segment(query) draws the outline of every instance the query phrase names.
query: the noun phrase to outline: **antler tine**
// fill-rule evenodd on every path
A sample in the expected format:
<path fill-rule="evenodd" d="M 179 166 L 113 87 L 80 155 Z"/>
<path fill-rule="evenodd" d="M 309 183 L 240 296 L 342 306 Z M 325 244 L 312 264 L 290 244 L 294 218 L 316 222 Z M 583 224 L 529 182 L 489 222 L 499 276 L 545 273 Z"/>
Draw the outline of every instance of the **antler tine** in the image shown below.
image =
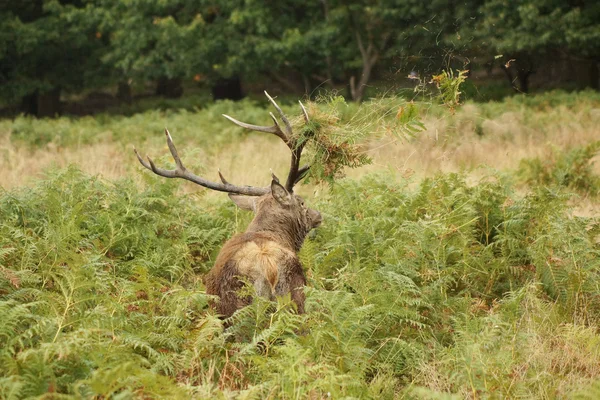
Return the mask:
<path fill-rule="evenodd" d="M 192 182 L 209 189 L 230 193 L 251 196 L 260 196 L 270 192 L 270 188 L 266 187 L 264 188 L 248 186 L 241 186 L 233 185 L 227 182 L 219 170 L 219 175 L 222 183 L 209 181 L 188 171 L 183 164 L 179 156 L 169 131 L 165 128 L 165 134 L 167 138 L 167 144 L 177 167 L 173 170 L 167 170 L 156 167 L 150 157 L 147 157 L 147 162 L 142 158 L 134 146 L 134 151 L 138 159 L 143 166 L 160 176 L 168 178 L 181 178 Z"/>
<path fill-rule="evenodd" d="M 284 141 L 289 148 L 290 145 L 290 137 L 284 133 L 283 132 L 280 127 L 278 122 L 276 118 L 272 112 L 269 112 L 269 114 L 274 124 L 274 127 L 280 132 L 282 136 L 280 136 Z"/>
<path fill-rule="evenodd" d="M 298 145 L 294 138 L 291 124 L 282 110 L 272 97 L 265 90 L 264 93 L 279 113 L 281 119 L 284 123 L 286 128 L 287 136 L 289 139 L 287 143 L 292 152 L 290 169 L 285 186 L 288 191 L 293 191 L 294 185 L 300 181 L 305 176 L 308 171 L 309 167 L 302 168 L 302 170 L 299 169 L 300 160 L 304 145 L 304 143 Z M 300 106 L 306 123 L 309 122 L 308 114 L 303 104 L 299 101 Z M 276 124 L 275 116 L 271 115 Z"/>
<path fill-rule="evenodd" d="M 298 101 L 303 113 L 304 118 L 306 123 L 308 124 L 309 122 L 309 117 L 307 111 L 304 106 L 302 102 L 300 101 Z"/>
<path fill-rule="evenodd" d="M 306 165 L 304 166 L 298 170 L 297 175 L 294 182 L 294 186 L 296 184 L 304 178 L 310 169 L 310 165 Z"/>
<path fill-rule="evenodd" d="M 288 175 L 286 182 L 285 188 L 289 191 L 293 191 L 294 185 L 302 178 L 298 179 L 299 175 L 299 166 L 301 155 L 304 145 L 305 144 L 301 144 L 296 147 L 292 152 L 290 169 Z M 302 172 L 305 173 L 306 171 Z"/>
<path fill-rule="evenodd" d="M 278 112 L 282 121 L 283 121 L 286 128 L 286 132 L 288 137 L 291 138 L 293 133 L 291 125 L 285 114 L 284 114 L 282 110 L 272 97 L 265 91 L 264 92 L 265 94 L 269 100 L 271 102 Z"/>
<path fill-rule="evenodd" d="M 280 128 L 275 118 L 271 112 L 271 116 L 274 122 L 274 126 L 262 126 L 245 123 L 225 114 L 221 114 L 227 119 L 240 127 L 256 131 L 274 134 L 279 137 L 288 145 L 289 140 L 287 136 Z"/>
<path fill-rule="evenodd" d="M 223 184 L 227 184 L 229 183 L 224 177 L 220 170 L 221 169 L 218 169 L 218 173 L 219 177 Z"/>
<path fill-rule="evenodd" d="M 152 170 L 151 166 L 142 158 L 137 150 L 134 145 L 133 149 L 140 163 L 146 168 Z"/>
<path fill-rule="evenodd" d="M 186 171 L 186 170 L 179 156 L 176 148 L 173 143 L 172 138 L 169 131 L 165 127 L 165 134 L 167 138 L 167 143 L 168 147 L 177 166 L 177 170 Z"/>
<path fill-rule="evenodd" d="M 299 165 L 305 142 L 299 144 L 294 141 L 292 149 L 292 153 L 290 169 L 286 183 L 286 190 L 292 191 L 294 186 L 301 180 L 305 177 L 309 170 L 311 166 L 305 166 L 299 169 Z M 302 111 L 305 122 L 307 125 L 310 121 L 307 110 L 306 109 L 301 101 L 298 102 Z"/>

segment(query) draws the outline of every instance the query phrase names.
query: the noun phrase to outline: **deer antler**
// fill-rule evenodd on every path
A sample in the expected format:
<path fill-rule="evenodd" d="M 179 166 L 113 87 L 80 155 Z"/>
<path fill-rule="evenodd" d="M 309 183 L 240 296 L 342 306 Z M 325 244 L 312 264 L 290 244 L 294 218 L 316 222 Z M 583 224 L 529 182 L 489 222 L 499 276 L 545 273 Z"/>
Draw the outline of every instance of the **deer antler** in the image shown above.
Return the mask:
<path fill-rule="evenodd" d="M 294 137 L 291 125 L 285 114 L 271 96 L 265 90 L 265 94 L 277 111 L 285 127 L 285 133 L 281 128 L 275 116 L 271 112 L 270 115 L 274 123 L 274 126 L 262 126 L 245 123 L 237 120 L 227 115 L 223 114 L 223 116 L 235 124 L 244 128 L 256 131 L 274 134 L 283 140 L 291 152 L 291 160 L 290 169 L 286 181 L 285 188 L 292 193 L 294 187 L 306 174 L 311 166 L 306 166 L 299 168 L 300 159 L 304 146 L 304 142 L 300 143 Z M 299 101 L 300 106 L 306 123 L 309 122 L 308 114 L 303 104 Z"/>
<path fill-rule="evenodd" d="M 177 150 L 173 142 L 169 131 L 165 128 L 165 132 L 167 139 L 167 144 L 177 167 L 173 170 L 169 170 L 157 168 L 151 158 L 147 156 L 147 161 L 143 159 L 134 146 L 134 151 L 140 163 L 146 168 L 160 176 L 168 178 L 181 178 L 190 181 L 207 188 L 219 191 L 236 194 L 251 196 L 260 196 L 270 192 L 270 187 L 264 187 L 266 188 L 247 186 L 239 186 L 233 185 L 226 181 L 220 171 L 219 172 L 221 183 L 209 181 L 190 172 L 186 169 L 178 155 Z"/>
<path fill-rule="evenodd" d="M 269 187 L 238 186 L 230 183 L 224 178 L 219 170 L 218 174 L 222 183 L 209 181 L 188 171 L 182 163 L 169 131 L 165 129 L 169 149 L 176 164 L 176 169 L 168 170 L 157 168 L 151 159 L 147 156 L 147 161 L 143 159 L 134 146 L 134 151 L 140 163 L 146 168 L 160 176 L 168 178 L 181 178 L 190 181 L 207 188 L 228 193 L 251 196 L 260 196 L 271 192 Z M 262 126 L 245 123 L 237 120 L 227 115 L 222 115 L 237 125 L 247 129 L 274 134 L 284 141 L 291 152 L 291 162 L 285 188 L 292 193 L 294 187 L 308 172 L 310 166 L 298 167 L 305 142 L 299 143 L 293 134 L 292 126 L 285 114 L 271 96 L 265 91 L 266 96 L 276 109 L 285 128 L 285 132 L 281 128 L 273 112 L 269 114 L 274 122 L 274 126 Z M 299 102 L 306 123 L 310 122 L 308 114 L 303 104 Z"/>

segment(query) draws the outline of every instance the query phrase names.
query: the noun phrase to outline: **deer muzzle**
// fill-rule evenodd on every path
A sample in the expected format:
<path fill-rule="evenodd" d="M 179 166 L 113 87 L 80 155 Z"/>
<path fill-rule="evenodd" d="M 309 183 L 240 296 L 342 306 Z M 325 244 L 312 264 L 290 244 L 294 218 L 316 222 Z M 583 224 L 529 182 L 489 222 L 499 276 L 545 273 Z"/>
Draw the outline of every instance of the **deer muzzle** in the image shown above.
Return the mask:
<path fill-rule="evenodd" d="M 311 228 L 313 229 L 319 227 L 322 222 L 322 217 L 320 213 L 320 212 L 311 209 L 309 212 L 310 217 L 311 221 Z"/>

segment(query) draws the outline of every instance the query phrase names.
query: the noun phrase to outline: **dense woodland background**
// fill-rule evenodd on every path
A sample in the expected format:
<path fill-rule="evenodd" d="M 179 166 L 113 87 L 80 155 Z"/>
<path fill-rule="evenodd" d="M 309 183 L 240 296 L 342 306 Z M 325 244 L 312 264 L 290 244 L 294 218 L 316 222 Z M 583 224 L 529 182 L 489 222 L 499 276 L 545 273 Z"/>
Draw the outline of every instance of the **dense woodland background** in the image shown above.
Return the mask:
<path fill-rule="evenodd" d="M 266 88 L 291 94 L 315 96 L 319 89 L 337 89 L 348 98 L 359 101 L 365 98 L 365 92 L 388 92 L 415 84 L 407 78 L 410 73 L 424 79 L 444 68 L 468 69 L 476 83 L 490 83 L 472 95 L 486 99 L 499 98 L 513 90 L 526 93 L 534 89 L 599 87 L 600 37 L 600 6 L 597 1 L 577 0 L 480 0 L 423 2 L 416 0 L 337 1 L 163 0 L 3 0 L 0 4 L 0 83 L 7 112 L 25 112 L 40 116 L 52 116 L 63 111 L 70 113 L 88 113 L 113 104 L 109 95 L 127 103 L 137 96 L 157 95 L 174 98 L 198 88 L 211 89 L 214 98 L 238 99 L 249 93 Z M 79 100 L 79 106 L 64 104 Z"/>

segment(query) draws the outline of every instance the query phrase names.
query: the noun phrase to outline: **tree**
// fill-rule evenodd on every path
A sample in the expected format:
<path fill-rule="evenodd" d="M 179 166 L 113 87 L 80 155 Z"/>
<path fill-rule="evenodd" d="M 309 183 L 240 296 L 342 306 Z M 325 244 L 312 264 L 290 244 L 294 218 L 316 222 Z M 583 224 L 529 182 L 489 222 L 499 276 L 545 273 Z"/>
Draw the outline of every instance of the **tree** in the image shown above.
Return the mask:
<path fill-rule="evenodd" d="M 184 77 L 189 77 L 195 63 L 202 58 L 203 43 L 201 39 L 205 23 L 197 1 L 186 0 L 144 1 L 117 1 L 113 0 L 106 4 L 106 11 L 102 27 L 110 35 L 110 50 L 102 58 L 104 63 L 115 68 L 118 72 L 118 80 L 122 82 L 130 80 L 157 82 L 156 94 L 168 97 L 179 97 L 184 92 L 180 82 Z"/>
<path fill-rule="evenodd" d="M 116 66 L 125 79 L 158 81 L 157 94 L 176 96 L 181 93 L 181 80 L 194 77 L 212 86 L 215 98 L 230 97 L 237 98 L 241 96 L 240 75 L 250 75 L 259 71 L 266 65 L 274 65 L 274 57 L 265 58 L 260 52 L 260 48 L 268 48 L 271 44 L 263 31 L 256 33 L 251 29 L 262 22 L 252 16 L 259 15 L 266 9 L 261 3 L 249 4 L 242 0 L 225 2 L 206 0 L 197 1 L 187 0 L 166 0 L 159 2 L 150 1 L 138 2 L 113 2 L 106 25 L 111 32 L 111 49 L 103 61 Z"/>
<path fill-rule="evenodd" d="M 570 57 L 585 59 L 589 64 L 589 73 L 588 80 L 589 86 L 597 90 L 600 89 L 600 73 L 599 69 L 600 57 L 600 3 L 596 1 L 582 1 L 576 2 L 577 6 L 568 10 L 562 15 L 561 22 L 561 26 L 564 33 L 564 37 L 565 47 Z"/>
<path fill-rule="evenodd" d="M 517 0 L 510 3 L 502 0 L 487 0 L 480 9 L 481 17 L 476 28 L 476 34 L 481 45 L 490 47 L 497 55 L 501 55 L 502 67 L 516 90 L 527 94 L 529 87 L 529 79 L 543 61 L 550 56 L 575 55 L 594 58 L 598 54 L 600 34 L 600 7 L 597 2 L 561 0 Z M 518 80 L 518 85 L 513 84 Z"/>
<path fill-rule="evenodd" d="M 337 51 L 332 55 L 335 64 L 341 64 L 344 69 L 344 74 L 350 86 L 350 93 L 353 100 L 360 102 L 363 98 L 368 84 L 373 75 L 375 67 L 383 61 L 389 61 L 399 58 L 405 58 L 410 54 L 421 55 L 423 49 L 431 49 L 431 43 L 435 43 L 434 34 L 422 28 L 431 17 L 431 6 L 414 0 L 356 0 L 350 1 L 328 0 L 321 0 L 327 5 L 328 13 L 328 22 L 334 25 L 337 36 L 333 41 L 333 48 Z"/>
<path fill-rule="evenodd" d="M 243 75 L 247 78 L 264 75 L 276 81 L 287 89 L 295 92 L 303 90 L 307 93 L 311 92 L 312 80 L 327 80 L 323 73 L 327 68 L 327 55 L 333 51 L 329 45 L 333 31 L 326 26 L 321 5 L 315 2 L 300 2 L 296 0 L 284 0 L 276 2 L 258 2 L 250 0 L 241 0 L 214 7 L 217 11 L 206 32 L 208 42 L 219 43 L 213 59 L 217 61 L 210 73 L 223 76 Z M 221 32 L 227 32 L 226 36 Z"/>
<path fill-rule="evenodd" d="M 3 87 L 2 96 L 11 103 L 21 98 L 23 111 L 40 116 L 52 116 L 60 112 L 60 96 L 63 91 L 76 91 L 105 84 L 109 75 L 107 66 L 97 61 L 106 49 L 107 41 L 97 31 L 98 20 L 94 15 L 87 12 L 88 0 L 35 0 L 26 2 L 13 2 L 5 1 L 0 4 L 0 81 Z"/>

